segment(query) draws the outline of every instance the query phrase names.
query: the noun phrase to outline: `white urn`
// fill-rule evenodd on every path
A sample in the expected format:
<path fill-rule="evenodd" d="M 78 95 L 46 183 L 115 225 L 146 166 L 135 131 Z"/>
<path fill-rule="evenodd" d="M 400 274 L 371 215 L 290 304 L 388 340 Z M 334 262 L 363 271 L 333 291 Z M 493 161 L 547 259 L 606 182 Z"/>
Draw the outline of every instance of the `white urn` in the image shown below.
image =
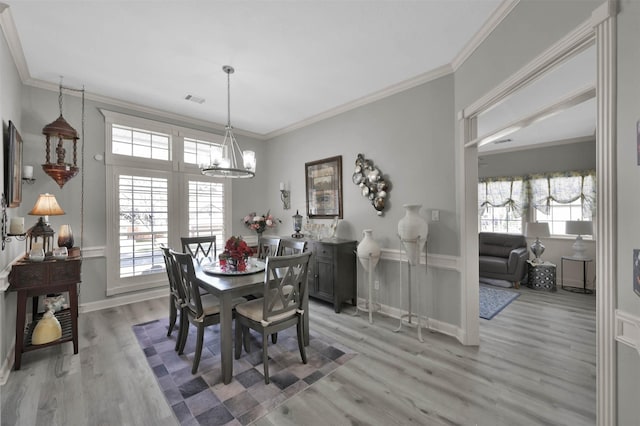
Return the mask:
<path fill-rule="evenodd" d="M 370 266 L 373 271 L 380 259 L 381 251 L 379 244 L 372 238 L 372 229 L 365 229 L 363 232 L 363 238 L 357 248 L 357 255 L 364 269 L 368 271 Z"/>
<path fill-rule="evenodd" d="M 428 231 L 428 224 L 419 214 L 421 204 L 405 204 L 404 207 L 406 211 L 405 216 L 398 222 L 398 234 L 406 251 L 408 260 L 411 265 L 415 265 L 419 264 L 419 259 L 422 248 L 426 242 Z"/>

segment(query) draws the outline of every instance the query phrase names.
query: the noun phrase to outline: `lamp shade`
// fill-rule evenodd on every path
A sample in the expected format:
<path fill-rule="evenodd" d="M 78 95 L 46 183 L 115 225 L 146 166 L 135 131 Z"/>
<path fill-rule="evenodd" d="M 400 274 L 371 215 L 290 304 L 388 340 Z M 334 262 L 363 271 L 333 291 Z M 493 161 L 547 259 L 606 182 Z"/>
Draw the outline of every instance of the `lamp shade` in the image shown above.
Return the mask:
<path fill-rule="evenodd" d="M 532 222 L 527 222 L 525 228 L 525 235 L 528 237 L 549 237 L 550 233 L 548 223 Z"/>
<path fill-rule="evenodd" d="M 27 214 L 38 216 L 47 216 L 64 215 L 65 213 L 60 206 L 57 201 L 53 194 L 46 193 L 44 194 L 40 194 L 39 197 L 31 211 Z"/>
<path fill-rule="evenodd" d="M 565 233 L 571 235 L 592 235 L 593 231 L 592 222 L 590 221 L 567 221 L 566 224 Z"/>

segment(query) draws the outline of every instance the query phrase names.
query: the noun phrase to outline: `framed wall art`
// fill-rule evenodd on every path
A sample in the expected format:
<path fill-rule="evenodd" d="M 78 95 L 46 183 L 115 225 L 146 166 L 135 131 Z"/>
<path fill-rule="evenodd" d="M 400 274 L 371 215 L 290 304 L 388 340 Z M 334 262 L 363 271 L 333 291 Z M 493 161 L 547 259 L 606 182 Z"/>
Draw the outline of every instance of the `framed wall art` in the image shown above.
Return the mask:
<path fill-rule="evenodd" d="M 342 156 L 336 156 L 311 162 L 305 163 L 306 189 L 307 212 L 308 218 L 343 218 L 342 185 Z"/>
<path fill-rule="evenodd" d="M 8 132 L 8 137 L 5 143 L 5 194 L 8 207 L 19 207 L 22 199 L 22 169 L 23 147 L 23 141 L 17 129 L 12 121 L 9 121 Z"/>

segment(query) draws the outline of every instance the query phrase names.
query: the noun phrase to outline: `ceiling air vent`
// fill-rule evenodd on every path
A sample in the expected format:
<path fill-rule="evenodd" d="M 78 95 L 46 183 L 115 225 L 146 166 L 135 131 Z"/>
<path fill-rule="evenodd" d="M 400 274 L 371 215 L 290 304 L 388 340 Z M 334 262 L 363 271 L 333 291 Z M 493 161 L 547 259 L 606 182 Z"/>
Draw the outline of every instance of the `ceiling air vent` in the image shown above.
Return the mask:
<path fill-rule="evenodd" d="M 205 101 L 205 99 L 200 97 L 194 96 L 189 94 L 185 96 L 185 100 L 191 101 L 199 104 L 203 104 Z"/>

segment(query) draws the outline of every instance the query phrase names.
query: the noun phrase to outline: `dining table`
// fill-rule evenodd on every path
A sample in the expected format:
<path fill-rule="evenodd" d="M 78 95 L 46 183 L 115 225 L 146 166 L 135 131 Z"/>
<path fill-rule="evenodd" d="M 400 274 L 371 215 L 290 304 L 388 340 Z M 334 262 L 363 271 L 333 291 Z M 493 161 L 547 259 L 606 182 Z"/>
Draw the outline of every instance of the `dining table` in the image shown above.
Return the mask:
<path fill-rule="evenodd" d="M 233 372 L 233 300 L 243 296 L 261 294 L 263 290 L 265 278 L 264 268 L 254 268 L 255 272 L 251 273 L 231 274 L 210 272 L 216 268 L 208 268 L 206 264 L 194 261 L 195 276 L 199 286 L 219 299 L 220 303 L 220 351 L 221 365 L 223 384 L 231 383 Z M 305 314 L 303 318 L 303 339 L 306 347 L 309 343 L 308 291 L 304 291 L 302 296 Z"/>

